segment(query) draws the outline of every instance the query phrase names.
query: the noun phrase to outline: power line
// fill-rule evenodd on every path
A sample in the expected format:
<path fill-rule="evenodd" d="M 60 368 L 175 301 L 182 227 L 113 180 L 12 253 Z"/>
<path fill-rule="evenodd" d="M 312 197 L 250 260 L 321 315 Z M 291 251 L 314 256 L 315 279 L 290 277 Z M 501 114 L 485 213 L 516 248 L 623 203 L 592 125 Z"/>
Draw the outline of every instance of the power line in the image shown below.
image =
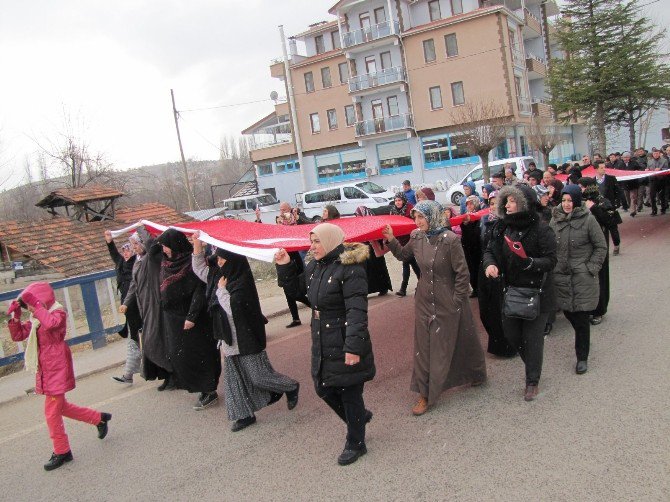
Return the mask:
<path fill-rule="evenodd" d="M 271 101 L 270 99 L 264 99 L 260 100 L 246 102 L 219 105 L 208 107 L 195 108 L 191 109 L 180 110 L 180 113 L 191 112 L 203 111 L 215 109 L 226 108 L 241 106 L 260 103 Z"/>

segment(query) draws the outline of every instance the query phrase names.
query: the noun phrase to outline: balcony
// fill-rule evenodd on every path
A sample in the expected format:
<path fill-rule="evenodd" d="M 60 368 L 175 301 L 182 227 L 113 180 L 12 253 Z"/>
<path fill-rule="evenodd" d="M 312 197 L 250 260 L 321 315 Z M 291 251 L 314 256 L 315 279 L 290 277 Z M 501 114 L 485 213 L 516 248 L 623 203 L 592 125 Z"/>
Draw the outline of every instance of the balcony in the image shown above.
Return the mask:
<path fill-rule="evenodd" d="M 533 98 L 531 107 L 533 116 L 536 116 L 542 118 L 546 118 L 550 119 L 553 118 L 553 112 L 552 108 L 548 102 L 541 98 Z"/>
<path fill-rule="evenodd" d="M 365 44 L 388 37 L 392 35 L 400 33 L 399 22 L 397 21 L 385 21 L 370 27 L 344 33 L 342 37 L 343 49 L 350 49 L 361 44 Z"/>
<path fill-rule="evenodd" d="M 547 66 L 545 60 L 539 57 L 533 55 L 529 55 L 526 60 L 526 67 L 528 71 L 528 79 L 531 80 L 542 78 L 545 78 L 547 75 Z"/>
<path fill-rule="evenodd" d="M 540 19 L 528 9 L 524 7 L 524 19 L 525 25 L 523 31 L 524 38 L 536 38 L 542 34 L 542 23 Z"/>
<path fill-rule="evenodd" d="M 358 122 L 355 125 L 355 135 L 357 138 L 362 137 L 410 129 L 414 127 L 412 114 L 404 114 L 402 115 L 392 116 Z"/>
<path fill-rule="evenodd" d="M 532 111 L 531 104 L 530 100 L 526 97 L 521 96 L 517 96 L 518 105 L 519 113 L 523 115 L 530 115 Z"/>
<path fill-rule="evenodd" d="M 390 84 L 398 82 L 406 82 L 406 72 L 404 67 L 394 67 L 385 69 L 378 72 L 350 77 L 348 81 L 350 93 L 358 93 L 366 90 L 373 89 Z"/>

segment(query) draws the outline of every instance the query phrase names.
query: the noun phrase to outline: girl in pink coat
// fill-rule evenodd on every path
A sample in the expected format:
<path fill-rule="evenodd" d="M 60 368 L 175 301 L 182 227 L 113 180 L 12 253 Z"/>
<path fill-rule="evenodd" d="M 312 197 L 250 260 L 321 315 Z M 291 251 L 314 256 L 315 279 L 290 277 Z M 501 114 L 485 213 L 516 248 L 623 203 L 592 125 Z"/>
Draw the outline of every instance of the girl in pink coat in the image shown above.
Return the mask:
<path fill-rule="evenodd" d="M 65 340 L 67 324 L 67 315 L 63 307 L 55 301 L 54 291 L 47 282 L 37 282 L 28 286 L 10 306 L 8 326 L 13 341 L 27 340 L 25 355 L 26 368 L 36 370 L 36 378 L 35 393 L 45 395 L 45 417 L 54 448 L 51 458 L 44 466 L 45 470 L 49 471 L 57 468 L 73 459 L 62 416 L 96 425 L 99 439 L 103 439 L 107 434 L 110 414 L 74 405 L 66 401 L 65 393 L 75 388 L 75 382 L 71 352 Z M 22 308 L 26 308 L 32 313 L 29 321 L 21 322 Z"/>

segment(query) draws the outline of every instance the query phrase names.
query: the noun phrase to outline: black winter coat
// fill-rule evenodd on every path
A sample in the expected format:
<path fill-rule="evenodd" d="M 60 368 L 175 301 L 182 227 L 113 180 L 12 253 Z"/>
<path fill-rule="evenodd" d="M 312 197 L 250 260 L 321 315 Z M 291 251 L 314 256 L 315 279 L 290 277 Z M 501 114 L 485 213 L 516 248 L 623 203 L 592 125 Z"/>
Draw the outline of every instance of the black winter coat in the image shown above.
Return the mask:
<path fill-rule="evenodd" d="M 127 262 L 119 252 L 114 241 L 111 242 L 107 243 L 108 250 L 111 257 L 115 264 L 117 283 L 117 288 L 120 293 L 122 303 L 124 301 L 132 281 L 132 270 L 137 256 L 133 255 Z"/>
<path fill-rule="evenodd" d="M 313 309 L 311 325 L 312 343 L 312 374 L 318 394 L 321 387 L 347 387 L 371 380 L 375 374 L 375 366 L 368 326 L 367 305 L 368 286 L 364 263 L 368 254 L 368 246 L 356 243 L 339 246 L 322 259 L 309 262 L 303 274 L 298 274 L 294 263 L 277 266 L 279 280 L 289 295 L 295 299 L 306 294 Z M 345 365 L 345 353 L 360 355 L 360 362 L 352 366 Z"/>
<path fill-rule="evenodd" d="M 633 171 L 644 170 L 644 168 L 639 165 L 635 158 L 631 158 L 627 166 L 622 159 L 618 160 L 614 165 L 613 168 L 619 170 L 624 170 Z M 638 188 L 640 185 L 639 180 L 629 180 L 624 182 L 626 189 L 630 190 Z"/>

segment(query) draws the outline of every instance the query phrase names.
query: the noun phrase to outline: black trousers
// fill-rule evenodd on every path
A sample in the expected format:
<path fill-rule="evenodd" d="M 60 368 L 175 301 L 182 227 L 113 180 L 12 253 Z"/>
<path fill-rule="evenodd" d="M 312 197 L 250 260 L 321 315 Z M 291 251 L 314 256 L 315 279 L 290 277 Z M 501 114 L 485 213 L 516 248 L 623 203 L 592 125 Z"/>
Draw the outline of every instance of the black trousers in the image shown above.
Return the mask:
<path fill-rule="evenodd" d="M 363 393 L 364 383 L 346 387 L 329 387 L 319 386 L 317 393 L 338 415 L 347 425 L 346 449 L 360 449 L 365 446 L 366 411 L 363 398 Z"/>
<path fill-rule="evenodd" d="M 661 211 L 666 213 L 668 206 L 668 193 L 667 176 L 655 176 L 650 181 L 650 194 L 652 213 L 657 213 L 657 194 L 660 200 Z"/>
<path fill-rule="evenodd" d="M 527 320 L 507 317 L 503 314 L 502 320 L 504 333 L 510 345 L 518 351 L 525 365 L 527 385 L 538 385 L 542 371 L 544 340 L 544 329 L 550 313 L 546 312 L 538 315 L 536 319 L 532 320 Z"/>
<path fill-rule="evenodd" d="M 614 225 L 609 229 L 610 235 L 611 233 L 612 241 L 614 246 L 619 246 L 620 244 L 620 235 L 618 227 L 618 225 Z"/>
<path fill-rule="evenodd" d="M 306 296 L 300 297 L 296 299 L 289 296 L 285 289 L 284 291 L 288 306 L 293 320 L 298 321 L 300 320 L 298 312 L 297 300 L 298 301 L 309 307 L 310 306 L 309 301 Z"/>
<path fill-rule="evenodd" d="M 589 312 L 584 311 L 576 312 L 572 312 L 564 311 L 565 316 L 571 324 L 575 331 L 575 349 L 578 362 L 579 361 L 587 361 L 588 359 L 590 344 L 590 331 Z"/>
<path fill-rule="evenodd" d="M 420 269 L 416 260 L 414 257 L 402 262 L 402 281 L 400 290 L 405 292 L 410 278 L 411 271 L 412 269 L 419 280 L 420 276 Z"/>

